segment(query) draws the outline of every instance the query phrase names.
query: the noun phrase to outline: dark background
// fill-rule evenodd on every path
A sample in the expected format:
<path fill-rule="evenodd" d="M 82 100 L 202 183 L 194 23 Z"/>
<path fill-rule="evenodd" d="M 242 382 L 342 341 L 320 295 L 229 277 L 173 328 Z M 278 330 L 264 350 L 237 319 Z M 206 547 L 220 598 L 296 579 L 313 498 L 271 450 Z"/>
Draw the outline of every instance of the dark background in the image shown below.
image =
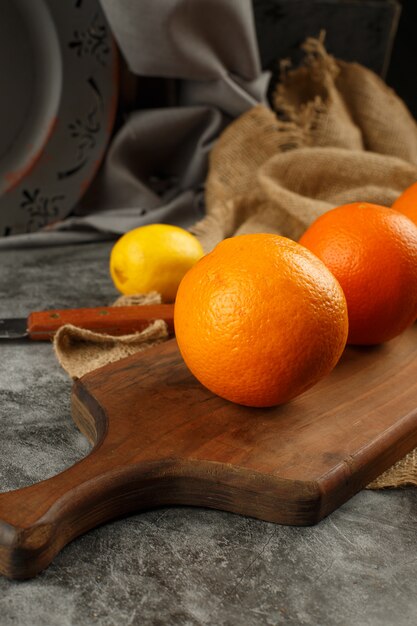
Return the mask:
<path fill-rule="evenodd" d="M 273 83 L 278 79 L 277 59 L 289 58 L 295 66 L 302 57 L 300 47 L 308 36 L 318 37 L 321 30 L 325 31 L 325 44 L 328 52 L 341 59 L 358 62 L 371 69 L 387 81 L 407 104 L 417 118 L 417 0 L 253 0 L 255 19 L 262 65 L 273 72 Z"/>
<path fill-rule="evenodd" d="M 402 9 L 391 57 L 391 61 L 389 66 L 386 81 L 399 94 L 406 103 L 417 119 L 417 0 L 403 0 L 399 3 L 402 5 Z"/>

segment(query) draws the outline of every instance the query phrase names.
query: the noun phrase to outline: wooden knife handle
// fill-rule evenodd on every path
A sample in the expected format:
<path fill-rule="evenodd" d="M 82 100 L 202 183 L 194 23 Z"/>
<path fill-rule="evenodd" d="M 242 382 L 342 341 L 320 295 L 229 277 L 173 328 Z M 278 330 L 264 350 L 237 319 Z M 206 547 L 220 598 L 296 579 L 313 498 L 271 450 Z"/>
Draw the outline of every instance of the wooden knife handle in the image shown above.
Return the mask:
<path fill-rule="evenodd" d="M 104 307 L 73 309 L 53 310 L 31 313 L 28 318 L 28 333 L 31 340 L 50 340 L 58 329 L 65 324 L 70 324 L 82 328 L 112 335 L 121 335 L 130 334 L 144 329 L 156 320 L 161 319 L 166 322 L 170 333 L 174 332 L 173 318 L 174 314 L 174 304 L 160 304 L 156 305 L 145 305 L 117 307 Z"/>

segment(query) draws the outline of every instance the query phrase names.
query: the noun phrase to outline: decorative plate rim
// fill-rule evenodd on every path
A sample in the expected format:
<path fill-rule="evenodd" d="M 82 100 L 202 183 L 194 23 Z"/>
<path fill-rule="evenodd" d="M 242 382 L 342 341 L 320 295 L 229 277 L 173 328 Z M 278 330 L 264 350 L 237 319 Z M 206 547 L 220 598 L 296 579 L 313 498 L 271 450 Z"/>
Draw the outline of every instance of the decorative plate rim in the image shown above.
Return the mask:
<path fill-rule="evenodd" d="M 53 0 L 42 0 L 50 14 L 59 40 L 62 60 L 62 89 L 56 118 L 51 119 L 46 142 L 38 155 L 27 163 L 23 176 L 17 177 L 0 196 L 0 237 L 4 236 L 34 232 L 66 217 L 79 201 L 92 182 L 102 162 L 112 131 L 117 111 L 120 76 L 120 66 L 118 49 L 98 0 L 74 0 L 57 5 Z"/>

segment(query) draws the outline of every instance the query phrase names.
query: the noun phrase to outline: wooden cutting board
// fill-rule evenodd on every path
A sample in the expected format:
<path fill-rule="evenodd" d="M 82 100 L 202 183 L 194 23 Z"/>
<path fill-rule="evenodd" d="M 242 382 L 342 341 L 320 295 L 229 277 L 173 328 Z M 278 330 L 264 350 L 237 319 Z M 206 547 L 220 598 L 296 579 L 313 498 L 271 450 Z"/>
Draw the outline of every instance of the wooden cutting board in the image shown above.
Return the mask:
<path fill-rule="evenodd" d="M 417 445 L 417 328 L 417 323 L 399 338 L 385 345 L 373 348 L 347 348 L 340 362 L 331 374 L 312 389 L 286 405 L 270 409 L 255 409 L 238 406 L 213 395 L 195 380 L 183 363 L 174 340 L 95 371 L 75 382 L 72 396 L 74 421 L 95 445 L 89 456 L 61 474 L 33 486 L 0 495 L 0 572 L 15 579 L 31 577 L 47 566 L 62 547 L 75 537 L 104 522 L 138 510 L 168 505 L 192 505 L 216 508 L 283 524 L 308 525 L 318 522 Z"/>

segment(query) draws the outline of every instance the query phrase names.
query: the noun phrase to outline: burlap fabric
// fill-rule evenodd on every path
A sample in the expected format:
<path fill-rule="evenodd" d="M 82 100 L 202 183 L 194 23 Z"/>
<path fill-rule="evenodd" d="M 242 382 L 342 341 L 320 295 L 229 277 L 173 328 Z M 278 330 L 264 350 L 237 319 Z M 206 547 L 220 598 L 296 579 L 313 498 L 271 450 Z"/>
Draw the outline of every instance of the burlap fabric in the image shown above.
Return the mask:
<path fill-rule="evenodd" d="M 285 70 L 273 96 L 274 111 L 261 105 L 251 109 L 226 128 L 211 153 L 209 172 L 206 185 L 207 216 L 192 228 L 207 251 L 225 237 L 252 232 L 276 232 L 295 239 L 322 213 L 340 204 L 356 201 L 369 201 L 389 206 L 404 189 L 417 180 L 417 125 L 402 101 L 374 73 L 360 65 L 337 61 L 327 54 L 321 42 L 309 39 L 304 46 L 306 54 L 304 65 L 296 70 Z"/>
<path fill-rule="evenodd" d="M 167 324 L 161 320 L 157 320 L 141 332 L 117 337 L 98 333 L 76 327 L 68 324 L 60 328 L 54 339 L 54 350 L 60 364 L 73 379 L 78 378 L 93 370 L 144 350 L 165 340 L 168 336 Z M 148 304 L 158 304 L 162 301 L 159 294 L 153 292 L 149 294 L 129 297 L 123 296 L 117 299 L 112 306 L 122 306 Z"/>
<path fill-rule="evenodd" d="M 192 228 L 207 252 L 224 238 L 242 233 L 273 232 L 297 239 L 320 214 L 340 204 L 356 201 L 369 201 L 389 206 L 403 190 L 417 180 L 417 125 L 402 101 L 372 72 L 361 66 L 336 60 L 327 54 L 321 41 L 309 39 L 304 46 L 306 55 L 304 65 L 293 71 L 284 67 L 282 78 L 273 97 L 273 110 L 260 105 L 251 109 L 226 128 L 212 151 L 206 187 L 207 216 Z M 99 335 L 71 327 L 63 327 L 55 338 L 55 350 L 61 363 L 71 376 L 79 376 L 95 368 L 146 348 L 165 339 L 168 333 L 163 322 L 153 325 L 142 333 L 119 338 Z M 371 489 L 417 485 L 417 448 L 369 485 Z M 153 295 L 148 302 L 154 302 L 157 296 Z"/>

